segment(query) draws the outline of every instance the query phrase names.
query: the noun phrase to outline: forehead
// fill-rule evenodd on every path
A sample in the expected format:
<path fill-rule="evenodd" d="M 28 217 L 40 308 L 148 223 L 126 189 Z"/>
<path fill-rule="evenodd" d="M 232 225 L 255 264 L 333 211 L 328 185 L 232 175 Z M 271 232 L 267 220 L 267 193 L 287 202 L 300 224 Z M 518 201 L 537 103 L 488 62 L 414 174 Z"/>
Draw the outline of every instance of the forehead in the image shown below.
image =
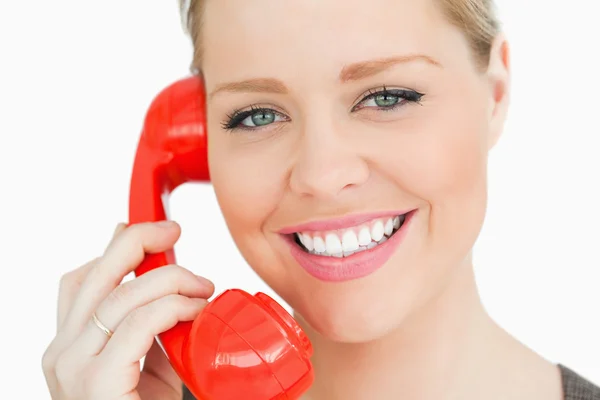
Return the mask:
<path fill-rule="evenodd" d="M 204 12 L 201 38 L 204 51 L 202 67 L 208 85 L 215 81 L 271 76 L 286 80 L 337 75 L 344 65 L 365 60 L 412 54 L 424 54 L 437 60 L 445 66 L 454 62 L 458 57 L 467 55 L 467 46 L 461 34 L 445 20 L 437 2 L 433 0 L 368 0 L 208 0 Z"/>

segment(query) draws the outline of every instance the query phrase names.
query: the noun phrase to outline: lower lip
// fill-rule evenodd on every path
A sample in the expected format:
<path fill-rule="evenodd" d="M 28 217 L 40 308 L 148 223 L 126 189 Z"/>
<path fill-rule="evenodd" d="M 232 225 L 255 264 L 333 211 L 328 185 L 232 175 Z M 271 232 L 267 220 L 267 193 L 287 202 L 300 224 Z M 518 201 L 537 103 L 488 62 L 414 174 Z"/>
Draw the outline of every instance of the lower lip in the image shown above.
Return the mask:
<path fill-rule="evenodd" d="M 414 210 L 406 214 L 405 221 L 398 231 L 389 239 L 383 243 L 369 250 L 363 251 L 344 258 L 314 255 L 306 252 L 294 241 L 293 235 L 285 235 L 286 240 L 290 246 L 292 255 L 302 268 L 312 276 L 320 280 L 330 282 L 340 282 L 353 280 L 365 277 L 373 273 L 385 264 L 403 240 L 407 233 L 411 221 L 417 210 Z"/>

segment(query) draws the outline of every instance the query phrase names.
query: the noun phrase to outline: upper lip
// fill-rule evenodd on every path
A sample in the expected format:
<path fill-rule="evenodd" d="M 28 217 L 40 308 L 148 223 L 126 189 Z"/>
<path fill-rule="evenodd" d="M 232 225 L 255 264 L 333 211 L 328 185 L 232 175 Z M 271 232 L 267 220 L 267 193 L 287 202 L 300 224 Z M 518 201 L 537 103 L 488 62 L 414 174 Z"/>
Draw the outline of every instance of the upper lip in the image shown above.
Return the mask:
<path fill-rule="evenodd" d="M 283 228 L 278 232 L 281 234 L 290 234 L 299 232 L 322 231 L 329 231 L 350 228 L 359 225 L 363 223 L 377 218 L 392 217 L 405 214 L 413 210 L 406 210 L 402 211 L 387 211 L 368 213 L 356 214 L 348 215 L 341 217 L 324 220 L 313 221 Z"/>

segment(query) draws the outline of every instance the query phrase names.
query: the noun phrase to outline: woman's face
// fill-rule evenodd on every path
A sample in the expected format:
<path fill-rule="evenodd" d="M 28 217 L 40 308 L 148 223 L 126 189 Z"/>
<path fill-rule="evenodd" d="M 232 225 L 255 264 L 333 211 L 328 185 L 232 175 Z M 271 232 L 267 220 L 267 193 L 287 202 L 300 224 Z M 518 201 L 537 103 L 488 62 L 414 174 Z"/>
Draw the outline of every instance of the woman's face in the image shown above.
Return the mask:
<path fill-rule="evenodd" d="M 454 274 L 469 263 L 471 249 L 483 223 L 486 204 L 486 167 L 488 151 L 500 132 L 504 115 L 502 75 L 477 70 L 466 39 L 444 19 L 435 1 L 391 0 L 305 1 L 301 0 L 207 1 L 202 32 L 203 59 L 202 68 L 208 97 L 209 155 L 212 182 L 226 221 L 238 248 L 254 270 L 315 329 L 330 339 L 341 341 L 365 341 L 384 335 L 449 284 Z M 300 233 L 302 245 L 295 238 Z"/>

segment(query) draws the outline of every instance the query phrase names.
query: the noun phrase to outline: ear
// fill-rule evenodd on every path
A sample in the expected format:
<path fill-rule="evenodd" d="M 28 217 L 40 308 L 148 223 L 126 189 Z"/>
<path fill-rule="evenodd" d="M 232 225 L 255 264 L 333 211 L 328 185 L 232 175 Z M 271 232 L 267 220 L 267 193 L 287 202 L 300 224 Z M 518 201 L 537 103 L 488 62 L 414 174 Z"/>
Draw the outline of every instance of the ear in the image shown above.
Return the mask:
<path fill-rule="evenodd" d="M 489 85 L 490 101 L 490 118 L 489 141 L 488 149 L 492 149 L 496 144 L 502 133 L 507 114 L 509 104 L 510 84 L 510 69 L 509 46 L 505 36 L 501 33 L 493 41 L 490 53 L 490 60 L 486 74 Z"/>

